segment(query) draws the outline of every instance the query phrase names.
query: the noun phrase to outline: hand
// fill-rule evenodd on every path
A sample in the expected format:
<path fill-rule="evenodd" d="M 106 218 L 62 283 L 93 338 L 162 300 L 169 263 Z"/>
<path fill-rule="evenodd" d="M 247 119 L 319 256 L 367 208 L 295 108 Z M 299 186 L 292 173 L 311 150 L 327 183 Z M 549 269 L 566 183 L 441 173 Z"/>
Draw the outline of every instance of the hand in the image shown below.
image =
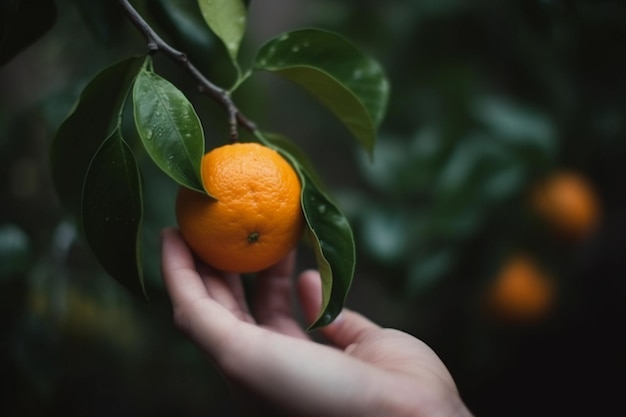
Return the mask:
<path fill-rule="evenodd" d="M 453 379 L 437 355 L 423 342 L 401 331 L 382 328 L 355 312 L 345 309 L 334 322 L 319 330 L 330 344 L 315 343 L 302 328 L 294 316 L 291 300 L 291 280 L 295 257 L 293 253 L 274 267 L 257 274 L 255 292 L 249 307 L 245 297 L 240 277 L 235 274 L 221 273 L 195 261 L 189 249 L 175 229 L 164 229 L 162 236 L 162 273 L 173 307 L 175 325 L 211 359 L 229 382 L 235 396 L 240 396 L 243 407 L 261 414 L 300 416 L 425 416 L 471 416 L 459 396 Z M 321 284 L 317 271 L 305 271 L 299 276 L 297 288 L 298 296 L 308 320 L 313 320 L 321 306 Z"/>

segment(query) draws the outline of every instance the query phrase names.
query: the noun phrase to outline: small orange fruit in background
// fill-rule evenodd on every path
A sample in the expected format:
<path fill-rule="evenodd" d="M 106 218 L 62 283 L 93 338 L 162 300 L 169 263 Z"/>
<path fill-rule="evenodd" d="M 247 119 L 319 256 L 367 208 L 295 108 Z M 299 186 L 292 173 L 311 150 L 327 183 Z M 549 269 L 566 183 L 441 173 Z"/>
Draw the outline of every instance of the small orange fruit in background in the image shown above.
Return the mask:
<path fill-rule="evenodd" d="M 243 273 L 260 271 L 276 263 L 296 246 L 303 233 L 304 220 L 300 202 L 301 186 L 297 175 L 291 165 L 274 150 L 256 143 L 235 143 L 218 147 L 205 154 L 202 160 L 201 172 L 205 190 L 216 199 L 184 187 L 180 188 L 176 201 L 176 216 L 181 234 L 194 253 L 207 264 L 220 270 Z"/>
<path fill-rule="evenodd" d="M 599 202 L 592 186 L 582 174 L 572 171 L 560 170 L 536 185 L 532 192 L 532 206 L 540 217 L 550 226 L 554 228 L 556 232 L 569 239 L 578 240 L 586 237 L 593 232 L 599 221 Z"/>
<path fill-rule="evenodd" d="M 555 284 L 551 277 L 542 269 L 530 255 L 519 253 L 512 256 L 505 261 L 487 292 L 486 305 L 490 315 L 505 321 L 521 323 L 534 323 L 547 316 L 554 303 L 556 294 Z"/>

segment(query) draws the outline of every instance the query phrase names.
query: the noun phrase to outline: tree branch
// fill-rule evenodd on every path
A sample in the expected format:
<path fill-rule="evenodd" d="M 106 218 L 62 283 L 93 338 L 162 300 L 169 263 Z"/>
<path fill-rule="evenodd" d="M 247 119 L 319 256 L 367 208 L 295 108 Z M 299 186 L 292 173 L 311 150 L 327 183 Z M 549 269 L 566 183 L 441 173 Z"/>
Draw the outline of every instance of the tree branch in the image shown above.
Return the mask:
<path fill-rule="evenodd" d="M 241 113 L 232 100 L 229 92 L 217 86 L 207 79 L 189 60 L 186 54 L 172 47 L 161 38 L 144 19 L 131 4 L 129 0 L 118 0 L 133 25 L 143 34 L 146 39 L 149 53 L 152 54 L 159 52 L 176 62 L 197 82 L 200 92 L 205 93 L 211 96 L 224 106 L 229 116 L 230 131 L 231 141 L 238 141 L 238 125 L 253 133 L 256 131 L 256 125 Z"/>

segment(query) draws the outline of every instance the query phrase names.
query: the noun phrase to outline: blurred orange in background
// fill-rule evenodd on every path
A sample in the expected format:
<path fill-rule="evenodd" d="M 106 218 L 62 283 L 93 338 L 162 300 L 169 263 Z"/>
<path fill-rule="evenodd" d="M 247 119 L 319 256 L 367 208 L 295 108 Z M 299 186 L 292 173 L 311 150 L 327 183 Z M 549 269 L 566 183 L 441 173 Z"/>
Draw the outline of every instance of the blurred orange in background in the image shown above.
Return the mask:
<path fill-rule="evenodd" d="M 564 238 L 579 241 L 593 233 L 600 221 L 600 203 L 593 186 L 583 174 L 575 171 L 561 169 L 556 171 L 535 185 L 531 194 L 531 204 L 536 213 L 547 225 Z"/>
<path fill-rule="evenodd" d="M 522 324 L 537 323 L 548 316 L 556 300 L 556 287 L 554 279 L 542 268 L 532 256 L 524 253 L 516 253 L 505 260 L 493 281 L 487 290 L 486 299 L 486 306 L 488 315 L 500 321 Z"/>

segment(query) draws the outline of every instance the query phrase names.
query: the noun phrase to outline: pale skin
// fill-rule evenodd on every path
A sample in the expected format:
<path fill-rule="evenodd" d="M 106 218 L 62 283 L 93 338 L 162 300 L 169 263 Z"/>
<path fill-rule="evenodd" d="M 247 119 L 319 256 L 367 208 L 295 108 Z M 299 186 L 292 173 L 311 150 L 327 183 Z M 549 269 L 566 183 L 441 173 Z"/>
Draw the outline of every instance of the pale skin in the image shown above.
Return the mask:
<path fill-rule="evenodd" d="M 173 306 L 174 324 L 205 353 L 227 380 L 238 403 L 249 415 L 264 415 L 362 417 L 458 417 L 471 415 L 460 397 L 452 377 L 439 357 L 423 342 L 404 332 L 383 328 L 356 312 L 345 309 L 333 323 L 319 330 L 328 343 L 313 342 L 294 315 L 292 291 L 296 292 L 306 317 L 312 321 L 319 311 L 321 300 L 320 278 L 317 271 L 309 270 L 300 273 L 294 290 L 294 252 L 276 265 L 258 274 L 253 299 L 246 301 L 240 276 L 218 272 L 196 261 L 176 229 L 168 228 L 162 232 L 162 275 Z"/>

